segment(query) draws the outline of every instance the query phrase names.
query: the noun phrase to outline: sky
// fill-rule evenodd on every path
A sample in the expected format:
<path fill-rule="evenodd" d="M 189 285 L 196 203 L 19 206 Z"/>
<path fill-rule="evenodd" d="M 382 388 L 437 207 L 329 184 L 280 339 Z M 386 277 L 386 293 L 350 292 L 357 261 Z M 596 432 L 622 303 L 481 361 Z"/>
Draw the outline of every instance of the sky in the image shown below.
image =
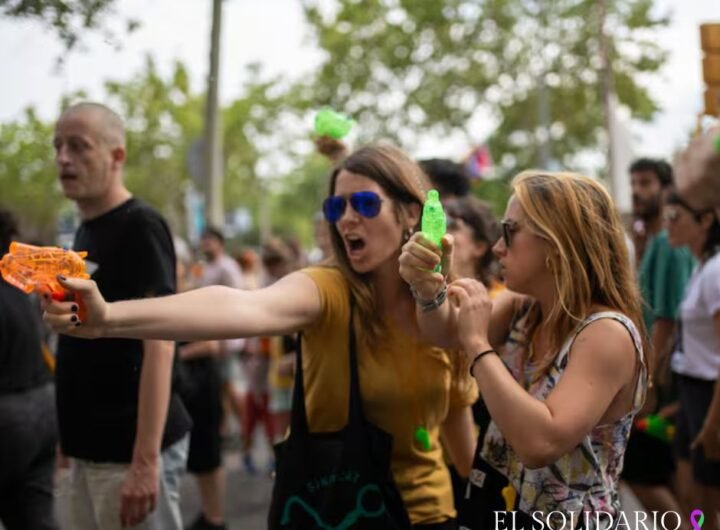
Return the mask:
<path fill-rule="evenodd" d="M 119 51 L 100 35 L 88 35 L 85 43 L 88 51 L 70 53 L 61 71 L 55 69 L 56 58 L 63 55 L 63 46 L 49 30 L 37 23 L 0 20 L 0 48 L 3 52 L 0 62 L 0 123 L 19 118 L 27 106 L 34 105 L 43 119 L 52 120 L 56 115 L 61 94 L 80 89 L 86 90 L 91 98 L 103 100 L 103 82 L 110 79 L 121 81 L 128 79 L 141 69 L 146 55 L 151 53 L 161 71 L 169 72 L 174 60 L 179 59 L 188 65 L 195 89 L 202 90 L 207 70 L 211 9 L 211 0 L 118 0 L 116 20 L 131 16 L 141 21 L 141 28 L 128 36 L 118 31 L 123 46 Z M 686 140 L 702 107 L 703 92 L 699 38 L 699 24 L 703 22 L 720 22 L 720 0 L 656 0 L 658 10 L 672 13 L 672 25 L 658 34 L 658 41 L 672 53 L 661 74 L 649 80 L 648 85 L 662 109 L 650 124 L 627 121 L 629 150 L 636 155 L 668 156 Z M 220 95 L 221 101 L 230 101 L 240 93 L 244 64 L 260 62 L 267 73 L 295 77 L 310 74 L 321 58 L 320 52 L 313 48 L 298 0 L 225 0 L 221 64 Z M 468 146 L 459 144 L 457 140 L 426 138 L 418 147 L 415 156 L 440 156 L 459 157 L 467 153 Z M 480 143 L 489 130 L 481 124 L 470 127 Z"/>

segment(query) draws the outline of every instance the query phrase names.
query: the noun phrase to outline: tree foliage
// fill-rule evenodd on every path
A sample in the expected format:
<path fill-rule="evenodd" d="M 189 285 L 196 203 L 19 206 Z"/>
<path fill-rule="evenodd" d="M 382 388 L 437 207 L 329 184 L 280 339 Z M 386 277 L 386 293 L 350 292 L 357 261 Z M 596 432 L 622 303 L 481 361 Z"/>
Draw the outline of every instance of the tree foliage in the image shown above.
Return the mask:
<path fill-rule="evenodd" d="M 67 49 L 72 49 L 82 41 L 82 35 L 86 30 L 103 32 L 106 39 L 114 40 L 114 35 L 105 24 L 106 19 L 114 13 L 115 0 L 0 0 L 0 12 L 4 16 L 37 21 L 54 30 Z M 132 31 L 138 27 L 138 21 L 128 18 L 125 22 L 127 31 Z"/>
<path fill-rule="evenodd" d="M 507 172 L 539 164 L 544 138 L 549 138 L 549 158 L 561 165 L 568 165 L 577 153 L 602 146 L 604 120 L 601 87 L 602 56 L 600 42 L 601 14 L 598 0 L 447 0 L 439 3 L 422 0 L 303 0 L 305 13 L 325 57 L 321 70 L 306 94 L 318 104 L 328 104 L 355 116 L 367 138 L 388 136 L 411 148 L 420 134 L 445 135 L 454 130 L 469 135 L 468 123 L 472 117 L 490 116 L 498 125 L 490 139 L 491 150 Z M 653 14 L 653 0 L 606 0 L 605 32 L 610 32 L 608 55 L 617 96 L 636 118 L 648 120 L 658 108 L 641 81 L 643 75 L 657 72 L 667 55 L 653 39 L 653 30 L 668 23 L 667 18 Z"/>
<path fill-rule="evenodd" d="M 301 105 L 289 104 L 285 93 L 272 90 L 276 80 L 262 80 L 257 66 L 248 69 L 243 95 L 222 108 L 225 210 L 229 212 L 242 207 L 252 212 L 257 224 L 261 201 L 270 204 L 273 228 L 287 234 L 300 233 L 308 244 L 312 213 L 320 206 L 316 187 L 308 182 L 316 182 L 326 171 L 317 169 L 318 159 L 304 164 L 305 154 L 299 154 L 293 143 L 297 138 L 283 126 L 299 117 Z M 189 171 L 188 155 L 202 150 L 203 125 L 205 97 L 191 89 L 188 69 L 178 61 L 167 74 L 160 72 L 151 57 L 147 57 L 144 67 L 129 79 L 106 81 L 103 101 L 124 118 L 127 137 L 127 156 L 125 166 L 125 183 L 131 191 L 159 209 L 178 233 L 183 234 L 186 228 L 186 191 L 191 184 L 202 193 L 204 185 L 202 174 L 197 175 L 194 183 Z M 52 122 L 42 122 L 31 108 L 21 121 L 0 125 L 0 203 L 11 207 L 23 220 L 31 235 L 42 235 L 46 241 L 53 241 L 59 212 L 73 208 L 62 196 L 57 183 L 52 150 Z M 59 110 L 87 98 L 83 92 L 64 95 Z M 257 226 L 249 239 L 254 243 L 259 243 Z M 268 163 L 268 159 L 285 161 L 280 168 Z M 202 160 L 194 160 L 195 165 L 202 171 Z M 262 165 L 268 166 L 261 179 Z M 291 171 L 294 176 L 285 180 Z"/>
<path fill-rule="evenodd" d="M 23 232 L 28 238 L 50 242 L 54 240 L 56 219 L 63 206 L 64 200 L 56 182 L 52 148 L 52 127 L 39 119 L 33 109 L 27 109 L 21 120 L 0 125 L 0 170 L 0 206 L 11 210 L 19 219 Z"/>
<path fill-rule="evenodd" d="M 269 207 L 273 230 L 310 242 L 312 218 L 326 192 L 327 162 L 314 153 L 309 141 L 311 113 L 325 104 L 355 117 L 360 143 L 389 137 L 411 152 L 421 137 L 441 138 L 460 132 L 470 145 L 486 139 L 472 138 L 473 121 L 489 119 L 495 129 L 488 140 L 502 177 L 538 164 L 574 167 L 575 156 L 604 148 L 603 69 L 605 55 L 616 97 L 637 119 L 648 120 L 659 109 L 643 83 L 663 65 L 667 53 L 656 43 L 654 31 L 669 21 L 653 11 L 653 0 L 386 0 L 301 0 L 311 32 L 325 57 L 318 71 L 295 84 L 281 77 L 268 78 L 256 64 L 246 69 L 241 94 L 222 108 L 225 210 L 248 209 L 256 220 L 251 242 L 257 242 L 261 203 Z M 128 134 L 127 183 L 132 191 L 158 207 L 180 233 L 185 227 L 185 193 L 192 180 L 188 170 L 188 155 L 197 152 L 203 135 L 204 95 L 191 89 L 191 73 L 180 62 L 164 75 L 149 56 L 142 70 L 128 78 L 106 82 L 106 102 L 126 119 Z M 0 126 L 0 199 L 20 209 L 25 223 L 37 227 L 37 234 L 52 233 L 58 212 L 64 207 L 56 184 L 51 149 L 52 124 L 43 123 L 30 109 L 21 120 Z M 103 21 L 113 8 L 115 0 L 70 1 L 0 0 L 1 14 L 39 19 L 56 29 L 69 48 L 85 29 L 103 30 Z M 500 214 L 509 193 L 504 180 L 479 184 L 473 192 L 493 203 Z M 603 22 L 608 37 L 605 54 L 600 39 Z M 79 95 L 68 95 L 63 104 L 75 102 Z M 202 190 L 202 174 L 195 186 Z"/>
<path fill-rule="evenodd" d="M 152 59 L 147 57 L 144 69 L 127 82 L 112 81 L 105 83 L 109 106 L 124 118 L 126 124 L 127 142 L 127 158 L 125 166 L 126 184 L 131 191 L 157 207 L 168 219 L 175 229 L 185 228 L 185 192 L 189 179 L 186 160 L 192 142 L 202 134 L 203 98 L 191 92 L 188 72 L 184 65 L 176 63 L 168 76 L 160 75 Z"/>

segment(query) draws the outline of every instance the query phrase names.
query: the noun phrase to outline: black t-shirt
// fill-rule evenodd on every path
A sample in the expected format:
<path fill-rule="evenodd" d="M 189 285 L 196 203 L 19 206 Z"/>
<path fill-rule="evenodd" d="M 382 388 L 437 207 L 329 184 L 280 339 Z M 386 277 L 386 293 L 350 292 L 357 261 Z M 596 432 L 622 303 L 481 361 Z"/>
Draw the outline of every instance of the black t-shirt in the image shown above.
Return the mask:
<path fill-rule="evenodd" d="M 43 360 L 40 316 L 40 308 L 33 305 L 29 296 L 15 287 L 7 283 L 0 276 L 0 395 L 24 391 L 46 383 L 52 378 Z"/>
<path fill-rule="evenodd" d="M 143 356 L 142 340 L 126 339 L 105 339 L 87 340 L 61 335 L 58 344 L 56 379 L 57 407 L 62 448 L 66 455 L 98 462 L 130 462 L 136 433 L 140 379 Z M 175 292 L 175 255 L 170 231 L 162 217 L 148 205 L 137 199 L 132 198 L 106 214 L 83 223 L 76 234 L 74 249 L 87 251 L 88 269 L 106 300 L 113 301 L 171 294 Z M 173 387 L 162 443 L 162 449 L 179 440 L 190 429 L 191 420 Z"/>

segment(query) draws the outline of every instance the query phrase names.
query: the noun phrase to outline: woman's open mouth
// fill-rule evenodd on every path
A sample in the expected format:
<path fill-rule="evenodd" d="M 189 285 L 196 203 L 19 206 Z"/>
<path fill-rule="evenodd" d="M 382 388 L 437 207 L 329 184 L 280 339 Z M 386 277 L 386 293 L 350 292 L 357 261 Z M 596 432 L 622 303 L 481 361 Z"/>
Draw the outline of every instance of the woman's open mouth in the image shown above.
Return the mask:
<path fill-rule="evenodd" d="M 348 256 L 349 257 L 357 257 L 364 249 L 366 245 L 365 240 L 359 236 L 353 235 L 346 235 L 344 239 Z"/>

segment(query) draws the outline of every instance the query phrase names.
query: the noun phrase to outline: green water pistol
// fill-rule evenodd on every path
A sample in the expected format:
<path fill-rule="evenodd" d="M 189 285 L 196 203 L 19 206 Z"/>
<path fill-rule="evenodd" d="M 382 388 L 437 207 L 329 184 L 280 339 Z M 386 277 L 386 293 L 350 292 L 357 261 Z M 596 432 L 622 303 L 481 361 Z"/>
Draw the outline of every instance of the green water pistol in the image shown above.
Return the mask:
<path fill-rule="evenodd" d="M 635 424 L 637 429 L 659 439 L 667 442 L 671 441 L 675 433 L 675 428 L 669 420 L 656 415 L 649 415 L 644 418 L 637 420 Z"/>
<path fill-rule="evenodd" d="M 339 140 L 346 136 L 355 124 L 353 120 L 328 108 L 323 108 L 315 115 L 315 122 L 314 126 L 315 132 L 318 136 L 326 136 L 334 139 Z"/>
<path fill-rule="evenodd" d="M 441 241 L 447 230 L 446 216 L 439 198 L 438 190 L 432 189 L 427 192 L 427 198 L 424 204 L 423 209 L 421 225 L 421 229 L 424 237 L 442 249 Z M 437 265 L 435 272 L 440 272 L 441 266 Z"/>

